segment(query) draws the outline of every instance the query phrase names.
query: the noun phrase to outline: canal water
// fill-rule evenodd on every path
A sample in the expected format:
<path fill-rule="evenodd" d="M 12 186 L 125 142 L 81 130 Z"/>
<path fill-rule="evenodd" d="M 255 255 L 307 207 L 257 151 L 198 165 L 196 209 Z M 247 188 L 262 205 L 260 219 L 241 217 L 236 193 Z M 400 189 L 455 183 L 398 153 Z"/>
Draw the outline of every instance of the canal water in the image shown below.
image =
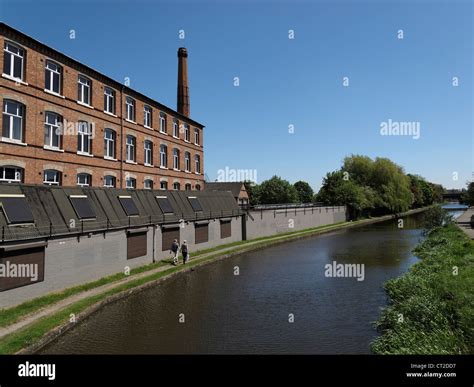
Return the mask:
<path fill-rule="evenodd" d="M 156 286 L 106 306 L 80 323 L 48 346 L 41 353 L 56 354 L 284 354 L 349 354 L 370 353 L 369 344 L 378 335 L 372 323 L 378 319 L 381 310 L 388 302 L 382 286 L 385 281 L 399 276 L 418 260 L 411 251 L 423 238 L 420 227 L 422 214 L 404 218 L 403 228 L 399 228 L 396 220 L 345 230 L 271 247 L 200 267 L 190 272 L 180 274 Z M 364 264 L 364 280 L 325 276 L 325 264 Z M 238 267 L 239 275 L 234 275 Z"/>

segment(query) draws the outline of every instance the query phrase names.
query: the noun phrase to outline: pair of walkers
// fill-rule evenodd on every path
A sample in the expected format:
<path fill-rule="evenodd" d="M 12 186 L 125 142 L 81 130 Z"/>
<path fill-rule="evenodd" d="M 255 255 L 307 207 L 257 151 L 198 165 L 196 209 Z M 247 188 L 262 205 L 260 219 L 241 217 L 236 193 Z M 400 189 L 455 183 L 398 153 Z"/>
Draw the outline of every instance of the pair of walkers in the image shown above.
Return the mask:
<path fill-rule="evenodd" d="M 173 265 L 175 265 L 176 266 L 179 262 L 178 258 L 180 249 L 183 256 L 183 265 L 184 263 L 185 265 L 189 258 L 188 246 L 186 240 L 184 240 L 181 246 L 182 247 L 180 247 L 177 239 L 175 239 L 172 244 L 170 249 L 170 253 L 173 254 Z"/>

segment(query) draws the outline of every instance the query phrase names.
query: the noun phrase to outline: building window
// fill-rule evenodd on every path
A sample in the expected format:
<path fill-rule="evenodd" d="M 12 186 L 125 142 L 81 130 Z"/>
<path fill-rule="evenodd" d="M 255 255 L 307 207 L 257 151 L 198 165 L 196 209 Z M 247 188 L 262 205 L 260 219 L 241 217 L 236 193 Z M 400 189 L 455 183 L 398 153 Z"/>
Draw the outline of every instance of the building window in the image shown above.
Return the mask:
<path fill-rule="evenodd" d="M 149 179 L 145 179 L 144 182 L 144 189 L 153 189 L 153 180 Z"/>
<path fill-rule="evenodd" d="M 160 167 L 167 168 L 167 146 L 163 144 L 161 145 L 160 146 Z"/>
<path fill-rule="evenodd" d="M 147 139 L 144 143 L 144 164 L 149 166 L 153 165 L 153 145 L 152 141 L 148 140 Z"/>
<path fill-rule="evenodd" d="M 200 172 L 201 174 L 201 172 L 200 156 L 199 155 L 195 155 L 195 172 L 199 174 Z"/>
<path fill-rule="evenodd" d="M 90 174 L 86 173 L 80 173 L 78 174 L 77 175 L 77 185 L 83 187 L 91 186 L 92 178 L 92 177 Z"/>
<path fill-rule="evenodd" d="M 134 122 L 135 122 L 135 101 L 134 99 L 130 97 L 126 97 L 126 114 L 127 120 Z"/>
<path fill-rule="evenodd" d="M 144 126 L 148 128 L 152 128 L 152 108 L 149 106 L 145 105 L 144 108 Z"/>
<path fill-rule="evenodd" d="M 184 139 L 186 142 L 190 142 L 190 129 L 188 124 L 184 124 Z"/>
<path fill-rule="evenodd" d="M 196 184 L 195 187 L 196 190 L 199 191 L 201 190 L 201 186 L 198 184 Z"/>
<path fill-rule="evenodd" d="M 12 140 L 23 141 L 23 127 L 24 125 L 23 120 L 25 112 L 25 106 L 17 102 L 9 100 L 4 100 L 3 119 L 3 127 L 2 134 L 3 138 L 6 138 Z"/>
<path fill-rule="evenodd" d="M 190 154 L 189 152 L 185 152 L 184 158 L 185 162 L 185 170 L 186 172 L 190 172 L 191 171 L 190 158 Z"/>
<path fill-rule="evenodd" d="M 61 125 L 62 119 L 60 115 L 50 112 L 45 112 L 45 137 L 44 142 L 45 146 L 51 148 L 60 149 L 61 145 Z"/>
<path fill-rule="evenodd" d="M 136 179 L 132 177 L 128 176 L 126 179 L 126 188 L 129 189 L 136 189 Z"/>
<path fill-rule="evenodd" d="M 115 188 L 116 184 L 116 179 L 114 176 L 110 175 L 106 175 L 105 177 L 104 175 L 104 187 L 109 188 Z"/>
<path fill-rule="evenodd" d="M 188 184 L 185 184 L 185 189 L 186 191 L 190 191 L 192 188 L 190 183 L 186 183 Z"/>
<path fill-rule="evenodd" d="M 16 182 L 22 182 L 23 178 L 23 169 L 18 167 L 10 166 L 2 166 L 4 167 L 0 167 L 0 182 L 9 182 L 7 183 Z"/>
<path fill-rule="evenodd" d="M 131 135 L 127 135 L 126 140 L 126 161 L 133 162 L 137 161 L 136 160 L 136 139 L 135 137 Z"/>
<path fill-rule="evenodd" d="M 24 50 L 8 42 L 5 42 L 4 49 L 4 64 L 3 73 L 8 76 L 23 81 L 24 65 Z"/>
<path fill-rule="evenodd" d="M 179 138 L 179 121 L 176 119 L 174 119 L 173 122 L 173 137 L 178 138 Z"/>
<path fill-rule="evenodd" d="M 174 184 L 173 182 L 173 189 L 176 190 L 180 190 L 180 184 L 179 182 L 175 182 Z"/>
<path fill-rule="evenodd" d="M 116 134 L 114 130 L 107 128 L 104 132 L 104 156 L 105 158 L 114 159 L 115 161 L 116 150 L 115 146 L 116 140 Z"/>
<path fill-rule="evenodd" d="M 46 185 L 61 185 L 61 172 L 57 170 L 45 170 L 44 173 L 44 179 L 43 183 Z"/>
<path fill-rule="evenodd" d="M 46 61 L 45 72 L 45 89 L 49 91 L 57 94 L 61 94 L 61 83 L 62 67 L 57 64 L 51 61 Z"/>
<path fill-rule="evenodd" d="M 196 128 L 194 130 L 194 141 L 195 145 L 200 145 L 200 137 L 199 130 L 200 129 Z"/>
<path fill-rule="evenodd" d="M 160 112 L 160 132 L 163 133 L 167 133 L 166 128 L 166 114 L 162 112 Z"/>
<path fill-rule="evenodd" d="M 165 181 L 161 181 L 160 184 L 160 189 L 163 190 L 167 190 L 168 188 L 168 183 Z"/>
<path fill-rule="evenodd" d="M 90 124 L 84 121 L 79 121 L 78 126 L 78 153 L 88 154 L 89 155 L 91 154 L 92 142 L 92 133 Z"/>
<path fill-rule="evenodd" d="M 78 79 L 78 102 L 88 105 L 91 105 L 91 81 L 87 78 L 79 74 Z"/>
<path fill-rule="evenodd" d="M 113 89 L 105 87 L 104 92 L 104 112 L 110 113 L 111 114 L 115 114 L 115 92 Z"/>
<path fill-rule="evenodd" d="M 180 155 L 180 151 L 178 149 L 174 148 L 173 151 L 173 169 L 178 170 L 179 170 L 180 166 L 179 159 Z"/>

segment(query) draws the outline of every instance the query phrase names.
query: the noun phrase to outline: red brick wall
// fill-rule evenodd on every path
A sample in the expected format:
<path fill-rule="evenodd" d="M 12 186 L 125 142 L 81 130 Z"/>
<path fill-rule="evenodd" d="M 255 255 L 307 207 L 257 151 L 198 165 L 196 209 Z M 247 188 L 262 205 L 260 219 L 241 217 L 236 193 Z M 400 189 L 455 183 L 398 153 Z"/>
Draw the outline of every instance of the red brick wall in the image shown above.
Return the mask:
<path fill-rule="evenodd" d="M 33 184 L 42 184 L 44 168 L 52 165 L 62 169 L 63 185 L 68 186 L 76 185 L 76 175 L 81 168 L 90 169 L 92 173 L 92 186 L 103 186 L 104 172 L 111 171 L 117 174 L 117 187 L 125 186 L 125 173 L 128 172 L 137 176 L 137 188 L 143 188 L 143 182 L 146 176 L 152 176 L 157 189 L 161 178 L 167 178 L 170 190 L 174 181 L 179 181 L 183 190 L 186 182 L 190 182 L 194 190 L 195 184 L 204 185 L 203 168 L 204 163 L 203 150 L 203 131 L 200 127 L 200 146 L 194 146 L 194 126 L 190 123 L 191 143 L 184 142 L 184 133 L 179 134 L 179 139 L 173 138 L 172 131 L 173 115 L 167 113 L 167 135 L 159 133 L 159 108 L 134 96 L 136 109 L 136 125 L 123 120 L 123 134 L 121 130 L 121 110 L 125 115 L 125 93 L 123 97 L 122 111 L 120 106 L 121 90 L 98 77 L 92 77 L 86 68 L 78 69 L 73 65 L 68 65 L 59 57 L 49 57 L 27 41 L 18 41 L 0 35 L 0 69 L 3 73 L 3 48 L 5 39 L 21 46 L 26 52 L 25 75 L 24 80 L 28 85 L 19 84 L 0 76 L 0 97 L 3 111 L 3 99 L 11 99 L 21 102 L 26 106 L 24 146 L 0 141 L 0 165 L 4 165 L 10 160 L 25 163 L 24 183 Z M 93 158 L 77 154 L 77 133 L 63 135 L 63 153 L 44 149 L 44 129 L 45 111 L 54 111 L 62 116 L 64 120 L 75 123 L 81 119 L 95 124 L 95 135 L 92 141 Z M 62 66 L 62 98 L 45 92 L 45 62 L 48 58 Z M 77 78 L 79 73 L 87 76 L 92 82 L 92 109 L 77 103 Z M 116 157 L 118 161 L 104 160 L 104 129 L 109 127 L 116 130 Z M 123 156 L 125 160 L 125 139 L 128 132 L 136 137 L 137 165 L 126 163 L 121 158 L 120 142 L 123 142 Z M 116 107 L 117 118 L 104 113 L 104 85 L 115 89 Z M 144 166 L 144 138 L 153 140 L 153 167 Z M 162 142 L 168 145 L 168 170 L 159 168 L 159 147 Z M 152 130 L 143 126 L 144 112 L 144 104 L 153 107 Z M 172 169 L 172 150 L 176 145 L 180 150 L 180 172 Z M 184 173 L 184 153 L 187 149 L 191 154 L 191 173 Z M 199 154 L 201 159 L 201 175 L 194 174 L 194 154 Z M 121 175 L 121 165 L 124 171 Z"/>

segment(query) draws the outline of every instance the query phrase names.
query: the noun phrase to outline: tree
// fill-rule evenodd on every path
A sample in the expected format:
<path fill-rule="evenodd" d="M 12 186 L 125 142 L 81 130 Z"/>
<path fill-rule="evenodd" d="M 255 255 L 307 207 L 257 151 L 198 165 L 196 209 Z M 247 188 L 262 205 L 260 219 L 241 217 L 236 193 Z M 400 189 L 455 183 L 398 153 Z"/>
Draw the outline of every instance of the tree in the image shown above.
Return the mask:
<path fill-rule="evenodd" d="M 467 205 L 472 206 L 474 205 L 474 182 L 470 182 L 467 186 L 467 191 L 464 192 L 462 196 L 462 202 Z"/>
<path fill-rule="evenodd" d="M 314 193 L 313 189 L 311 187 L 307 182 L 303 181 L 299 181 L 294 184 L 294 186 L 297 192 L 298 197 L 298 201 L 302 203 L 310 203 L 312 200 Z"/>
<path fill-rule="evenodd" d="M 250 205 L 254 205 L 259 204 L 259 186 L 254 182 L 249 180 L 245 180 L 243 183 L 249 197 L 249 203 Z"/>
<path fill-rule="evenodd" d="M 372 177 L 374 166 L 374 161 L 367 156 L 359 155 L 352 155 L 345 158 L 343 162 L 342 170 L 348 173 L 349 179 L 354 181 L 361 185 L 365 186 L 370 184 Z"/>
<path fill-rule="evenodd" d="M 327 174 L 323 181 L 322 186 L 317 196 L 317 200 L 327 205 L 347 205 L 350 218 L 356 218 L 373 207 L 373 191 L 368 187 L 362 187 L 355 182 L 349 179 L 345 179 L 344 171 L 335 171 Z"/>
<path fill-rule="evenodd" d="M 298 201 L 298 193 L 295 187 L 288 182 L 288 181 L 274 175 L 272 178 L 261 183 L 258 188 L 258 198 L 260 204 L 277 204 L 294 203 Z"/>

